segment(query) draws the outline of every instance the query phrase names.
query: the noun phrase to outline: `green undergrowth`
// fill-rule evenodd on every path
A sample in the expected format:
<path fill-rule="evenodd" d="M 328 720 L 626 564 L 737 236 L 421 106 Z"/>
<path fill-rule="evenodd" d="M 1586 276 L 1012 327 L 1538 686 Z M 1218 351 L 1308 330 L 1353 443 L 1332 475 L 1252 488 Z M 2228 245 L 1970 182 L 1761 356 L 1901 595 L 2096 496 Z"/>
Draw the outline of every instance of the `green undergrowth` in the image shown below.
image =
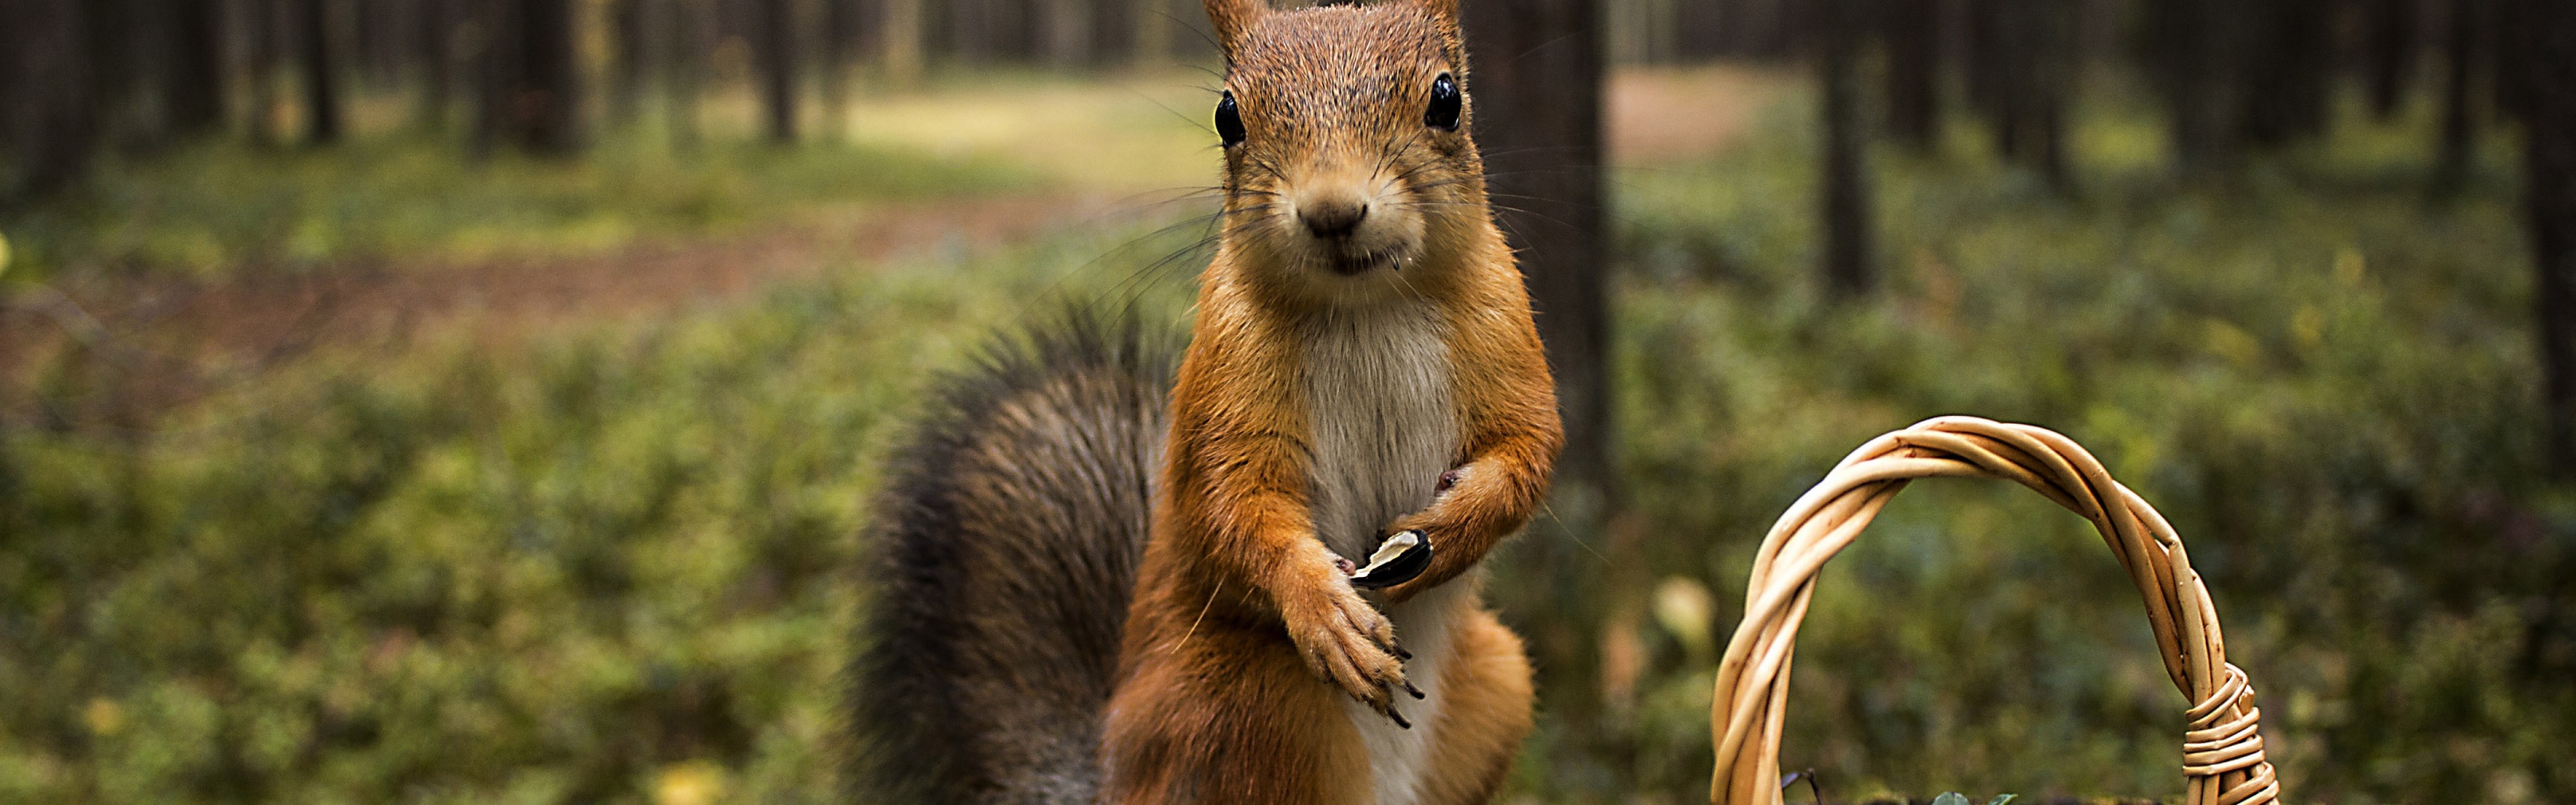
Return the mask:
<path fill-rule="evenodd" d="M 157 155 L 107 158 L 85 183 L 43 204 L 0 215 L 18 257 L 7 280 L 26 281 L 78 271 L 217 279 L 245 273 L 297 273 L 390 260 L 459 261 L 495 256 L 595 252 L 647 237 L 703 236 L 750 223 L 808 220 L 881 202 L 961 196 L 1032 187 L 1041 180 L 1023 168 L 989 158 L 938 155 L 905 146 L 816 144 L 784 149 L 746 140 L 713 140 L 678 152 L 635 132 L 607 136 L 579 160 L 547 160 L 503 152 L 477 160 L 460 144 L 404 133 L 374 134 L 331 148 L 267 147 L 234 140 L 197 144 Z"/>
<path fill-rule="evenodd" d="M 881 451 L 917 407 L 932 372 L 961 367 L 997 323 L 1027 321 L 1071 303 L 1135 303 L 1178 320 L 1170 274 L 1145 268 L 1197 232 L 1133 240 L 1075 237 L 1000 253 L 899 265 L 827 267 L 831 279 L 664 321 L 576 329 L 516 350 L 485 351 L 464 335 L 399 355 L 325 354 L 167 416 L 150 432 L 15 429 L 0 437 L 0 677 L 0 802 L 687 802 L 712 791 L 733 802 L 821 802 L 831 798 L 837 671 L 846 654 L 851 565 Z"/>

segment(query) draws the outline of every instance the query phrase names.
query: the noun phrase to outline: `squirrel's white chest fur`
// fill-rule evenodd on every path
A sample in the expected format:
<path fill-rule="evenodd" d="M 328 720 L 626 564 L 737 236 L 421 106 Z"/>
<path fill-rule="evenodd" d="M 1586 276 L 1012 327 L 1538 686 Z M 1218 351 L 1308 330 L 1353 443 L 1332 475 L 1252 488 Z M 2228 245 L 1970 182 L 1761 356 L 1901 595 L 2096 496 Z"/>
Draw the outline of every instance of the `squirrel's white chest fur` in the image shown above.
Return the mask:
<path fill-rule="evenodd" d="M 1424 305 L 1398 304 L 1369 310 L 1347 312 L 1306 326 L 1304 394 L 1313 450 L 1309 472 L 1311 517 L 1319 538 L 1344 557 L 1364 564 L 1390 522 L 1428 506 L 1459 446 L 1460 430 L 1452 400 L 1450 358 L 1436 313 Z M 1368 748 L 1378 805 L 1415 803 L 1419 782 L 1425 775 L 1443 695 L 1439 678 L 1450 653 L 1450 621 L 1465 585 L 1452 584 L 1386 609 L 1400 641 L 1415 657 L 1406 664 L 1406 677 L 1426 694 L 1420 701 L 1399 693 L 1395 706 L 1413 725 L 1409 731 L 1355 701 L 1344 708 Z"/>

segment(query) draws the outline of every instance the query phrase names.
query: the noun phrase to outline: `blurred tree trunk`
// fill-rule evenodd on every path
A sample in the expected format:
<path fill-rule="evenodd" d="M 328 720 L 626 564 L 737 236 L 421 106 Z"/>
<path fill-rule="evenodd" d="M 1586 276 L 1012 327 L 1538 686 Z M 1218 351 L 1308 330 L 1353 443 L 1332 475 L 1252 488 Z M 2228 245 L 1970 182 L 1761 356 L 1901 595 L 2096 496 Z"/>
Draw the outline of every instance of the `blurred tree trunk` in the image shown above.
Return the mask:
<path fill-rule="evenodd" d="M 880 39 L 881 62 L 888 81 L 900 85 L 908 86 L 918 80 L 926 60 L 927 18 L 923 0 L 884 0 Z"/>
<path fill-rule="evenodd" d="M 758 53 L 767 136 L 773 143 L 792 144 L 798 140 L 799 99 L 797 89 L 798 59 L 794 2 L 790 0 L 758 0 L 759 28 Z"/>
<path fill-rule="evenodd" d="M 577 36 L 573 0 L 525 0 L 527 26 L 523 29 L 523 48 L 527 56 L 516 99 L 525 131 L 520 142 L 535 151 L 565 155 L 581 148 L 579 64 L 576 53 Z"/>
<path fill-rule="evenodd" d="M 274 143 L 280 139 L 277 129 L 281 101 L 276 91 L 278 55 L 283 43 L 280 6 L 285 0 L 245 0 L 241 8 L 246 47 L 249 96 L 246 100 L 249 137 L 260 144 Z"/>
<path fill-rule="evenodd" d="M 480 152 L 504 144 L 543 155 L 565 155 L 577 152 L 583 144 L 579 124 L 579 93 L 572 0 L 483 0 L 480 27 L 484 41 L 481 57 L 476 140 Z"/>
<path fill-rule="evenodd" d="M 0 187 L 0 198 L 17 200 L 49 195 L 85 173 L 98 131 L 90 65 L 80 44 L 90 40 L 84 0 L 19 0 L 0 29 L 0 80 L 5 80 L 5 115 L 0 115 L 0 140 L 7 144 L 15 173 Z"/>
<path fill-rule="evenodd" d="M 2079 28 L 2074 0 L 1972 0 L 1968 9 L 1970 98 L 1992 125 L 1998 150 L 2006 159 L 2037 168 L 2057 189 L 2067 189 L 2070 179 L 2064 142 L 2065 114 L 2074 66 L 2071 44 Z"/>
<path fill-rule="evenodd" d="M 2485 48 L 2483 35 L 2487 29 L 2487 0 L 2453 0 L 2448 4 L 2443 59 L 2445 64 L 2441 100 L 2441 124 L 2432 192 L 2437 199 L 2451 197 L 2465 187 L 2472 161 L 2476 127 L 2473 106 L 2475 79 Z"/>
<path fill-rule="evenodd" d="M 639 115 L 653 67 L 647 59 L 652 32 L 648 0 L 611 0 L 608 9 L 609 27 L 614 34 L 611 43 L 614 56 L 606 102 L 605 118 L 613 126 L 622 127 L 631 125 Z"/>
<path fill-rule="evenodd" d="M 1607 260 L 1602 175 L 1601 86 L 1604 75 L 1599 6 L 1592 0 L 1482 0 L 1463 4 L 1470 41 L 1481 58 L 1471 63 L 1476 125 L 1500 219 L 1521 250 L 1521 268 L 1532 293 L 1566 421 L 1567 445 L 1556 474 L 1558 487 L 1599 495 L 1609 478 L 1607 389 L 1605 377 Z"/>
<path fill-rule="evenodd" d="M 713 12 L 706 0 L 654 0 L 664 6 L 665 66 L 665 110 L 672 146 L 683 149 L 694 147 L 700 138 L 698 107 L 709 43 L 712 38 Z"/>
<path fill-rule="evenodd" d="M 850 88 L 850 75 L 858 32 L 858 0 L 823 0 L 822 38 L 819 49 L 820 89 L 822 96 L 823 131 L 826 137 L 839 139 L 845 130 Z"/>
<path fill-rule="evenodd" d="M 298 7 L 296 28 L 298 37 L 299 68 L 304 96 L 305 140 L 309 145 L 331 145 L 340 139 L 343 125 L 332 44 L 334 31 L 327 0 L 296 0 Z"/>
<path fill-rule="evenodd" d="M 1131 52 L 1133 63 L 1146 67 L 1162 67 L 1173 59 L 1172 39 L 1176 16 L 1162 0 L 1130 0 L 1134 6 L 1131 12 L 1135 24 Z"/>
<path fill-rule="evenodd" d="M 165 124 L 171 134 L 185 136 L 219 130 L 224 120 L 226 74 L 222 57 L 222 33 L 217 0 L 165 0 L 168 39 L 160 85 Z"/>
<path fill-rule="evenodd" d="M 453 65 L 454 53 L 451 36 L 456 20 L 451 7 L 453 0 L 422 0 L 414 7 L 418 16 L 414 30 L 417 91 L 417 105 L 414 113 L 415 125 L 429 132 L 444 132 L 447 127 L 453 89 Z"/>
<path fill-rule="evenodd" d="M 1865 133 L 1855 72 L 1856 0 L 1819 0 L 1816 30 L 1821 89 L 1820 111 L 1823 142 L 1821 269 L 1828 293 L 1839 298 L 1855 298 L 1868 294 L 1878 281 L 1872 265 L 1872 209 L 1865 163 Z"/>
<path fill-rule="evenodd" d="M 1968 102 L 1990 123 L 1998 152 L 2008 160 L 2021 157 L 2023 149 L 2023 133 L 2018 123 L 2022 119 L 2018 56 L 2027 45 L 2012 31 L 2013 11 L 2022 0 L 1966 0 L 1965 21 L 1969 46 L 1967 78 Z"/>
<path fill-rule="evenodd" d="M 2364 58 L 2370 104 L 2375 117 L 2383 121 L 2392 119 L 2404 100 L 2417 58 L 2419 41 L 2417 34 L 2417 0 L 2364 0 Z M 2460 5 L 2463 0 L 2453 0 L 2452 6 Z"/>
<path fill-rule="evenodd" d="M 511 115 L 510 95 L 514 90 L 520 70 L 518 49 L 512 45 L 518 40 L 518 0 L 469 0 L 476 5 L 468 24 L 474 32 L 474 123 L 471 141 L 477 155 L 487 155 L 503 145 Z"/>
<path fill-rule="evenodd" d="M 2076 65 L 2074 42 L 2083 26 L 2079 18 L 2082 6 L 2075 0 L 2030 0 L 2023 11 L 2028 57 L 2023 80 L 2028 84 L 2028 122 L 2035 145 L 2032 161 L 2053 188 L 2063 193 L 2073 189 L 2066 139 L 2069 100 L 2074 88 Z"/>
<path fill-rule="evenodd" d="M 2175 156 L 2186 174 L 2213 175 L 2232 165 L 2237 155 L 2235 113 L 2238 107 L 2231 66 L 2243 35 L 2239 27 L 2221 19 L 2223 9 L 2232 9 L 2234 0 L 2167 0 L 2144 4 L 2145 51 L 2142 60 L 2167 108 Z"/>
<path fill-rule="evenodd" d="M 2563 477 L 2576 476 L 2576 4 L 2560 0 L 2521 0 L 2517 32 L 2525 127 L 2526 208 L 2539 290 L 2537 302 L 2550 434 L 2548 445 L 2553 470 Z"/>
<path fill-rule="evenodd" d="M 1938 0 L 1883 0 L 1880 28 L 1887 55 L 1885 91 L 1890 138 L 1917 151 L 1928 151 L 1936 144 L 1939 122 L 1940 33 Z"/>
<path fill-rule="evenodd" d="M 388 44 L 400 41 L 391 29 L 402 15 L 397 13 L 418 0 L 363 0 L 345 5 L 343 16 L 341 63 L 361 90 L 370 90 L 393 83 L 398 60 L 388 53 Z"/>
<path fill-rule="evenodd" d="M 134 0 L 84 0 L 82 16 L 87 38 L 73 45 L 89 61 L 88 84 L 85 90 L 95 145 L 148 145 L 150 131 L 140 130 L 126 101 L 134 96 L 144 74 L 143 66 L 161 55 L 159 43 L 150 34 L 159 17 L 151 3 Z"/>
<path fill-rule="evenodd" d="M 989 59 L 994 39 L 991 30 L 994 26 L 992 9 L 1001 0 L 948 0 L 934 3 L 929 0 L 920 0 L 926 9 L 935 10 L 938 15 L 939 42 L 943 53 L 969 64 L 981 63 Z"/>
<path fill-rule="evenodd" d="M 1604 77 L 1602 16 L 1596 0 L 1475 0 L 1461 5 L 1471 54 L 1471 111 L 1498 219 L 1520 254 L 1520 269 L 1533 298 L 1538 327 L 1555 380 L 1567 440 L 1556 467 L 1552 524 L 1532 526 L 1545 535 L 1518 542 L 1512 568 L 1530 575 L 1496 585 L 1503 606 L 1514 611 L 1574 610 L 1554 623 L 1597 624 L 1602 608 L 1593 569 L 1598 561 L 1584 544 L 1618 503 L 1611 473 L 1612 427 L 1608 382 L 1607 286 L 1609 263 L 1603 182 L 1602 84 Z M 1550 690 L 1598 691 L 1593 635 L 1560 629 L 1528 635 Z M 1600 703 L 1592 697 L 1569 695 L 1556 703 L 1581 736 Z"/>
<path fill-rule="evenodd" d="M 2541 7 L 2553 0 L 2488 0 L 2481 4 L 2481 43 L 2493 47 L 2492 58 L 2502 66 L 2492 72 L 2491 106 L 2497 117 L 2519 119 L 2529 113 L 2533 95 L 2540 89 L 2530 85 L 2535 71 L 2527 67 L 2535 57 L 2549 55 L 2531 50 L 2537 40 L 2534 26 L 2540 24 Z M 2555 58 L 2567 58 L 2566 54 L 2558 53 Z"/>
<path fill-rule="evenodd" d="M 1037 0 L 1035 7 L 1039 54 L 1050 66 L 1071 67 L 1087 62 L 1089 58 L 1091 18 L 1087 8 L 1092 4 L 1079 0 Z"/>
<path fill-rule="evenodd" d="M 1089 53 L 1091 64 L 1105 66 L 1123 63 L 1132 57 L 1136 26 L 1132 18 L 1139 9 L 1136 0 L 1091 0 L 1092 10 L 1088 37 L 1090 41 Z"/>
<path fill-rule="evenodd" d="M 1675 57 L 1685 61 L 1702 61 L 1723 55 L 1723 38 L 1726 33 L 1722 16 L 1726 4 L 1720 0 L 1691 0 L 1679 4 L 1675 11 Z"/>
<path fill-rule="evenodd" d="M 2322 134 L 2325 126 L 2330 85 L 2332 18 L 2326 0 L 2241 0 L 2239 7 L 2255 43 L 2232 74 L 2245 85 L 2240 113 L 2241 136 L 2247 144 L 2260 147 L 2276 147 Z"/>
<path fill-rule="evenodd" d="M 1768 59 L 1788 57 L 1802 41 L 1802 34 L 1793 23 L 1807 6 L 1792 0 L 1738 0 L 1738 22 L 1743 31 L 1739 56 Z"/>

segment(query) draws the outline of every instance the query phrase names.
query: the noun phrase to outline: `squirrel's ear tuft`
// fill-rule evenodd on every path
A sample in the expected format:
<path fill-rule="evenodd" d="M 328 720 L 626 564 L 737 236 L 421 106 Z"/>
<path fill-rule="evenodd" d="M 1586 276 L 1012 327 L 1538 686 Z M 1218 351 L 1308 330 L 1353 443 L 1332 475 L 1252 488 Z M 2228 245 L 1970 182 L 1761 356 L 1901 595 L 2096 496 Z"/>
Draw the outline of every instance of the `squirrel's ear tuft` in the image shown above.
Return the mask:
<path fill-rule="evenodd" d="M 1205 8 L 1214 29 L 1215 38 L 1230 60 L 1256 21 L 1268 11 L 1268 0 L 1204 0 Z"/>

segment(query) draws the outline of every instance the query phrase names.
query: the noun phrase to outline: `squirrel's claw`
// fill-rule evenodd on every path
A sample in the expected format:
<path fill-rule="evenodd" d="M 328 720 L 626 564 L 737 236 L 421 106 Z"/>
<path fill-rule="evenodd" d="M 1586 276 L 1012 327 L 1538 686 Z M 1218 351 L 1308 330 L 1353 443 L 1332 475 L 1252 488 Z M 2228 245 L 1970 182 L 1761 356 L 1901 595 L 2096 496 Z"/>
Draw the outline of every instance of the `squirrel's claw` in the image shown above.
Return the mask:
<path fill-rule="evenodd" d="M 1289 635 L 1314 671 L 1323 679 L 1382 713 L 1389 712 L 1395 692 L 1407 685 L 1392 623 L 1348 586 L 1337 583 L 1283 611 Z"/>

